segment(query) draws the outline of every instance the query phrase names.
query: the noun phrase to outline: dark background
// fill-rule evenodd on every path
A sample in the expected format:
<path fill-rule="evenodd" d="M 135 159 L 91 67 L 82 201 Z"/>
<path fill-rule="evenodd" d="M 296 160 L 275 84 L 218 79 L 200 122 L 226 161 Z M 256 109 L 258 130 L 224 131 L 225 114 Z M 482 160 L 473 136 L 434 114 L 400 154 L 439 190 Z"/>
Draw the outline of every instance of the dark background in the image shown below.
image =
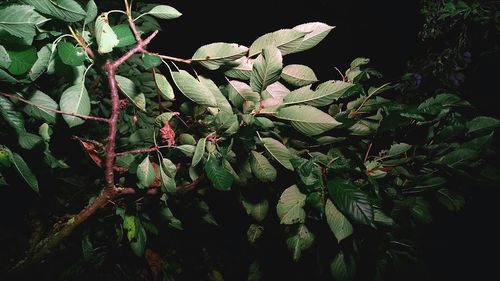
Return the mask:
<path fill-rule="evenodd" d="M 248 46 L 261 35 L 283 28 L 290 28 L 302 23 L 320 21 L 336 27 L 324 41 L 314 48 L 305 52 L 285 56 L 285 63 L 303 63 L 313 68 L 320 80 L 339 79 L 339 75 L 334 67 L 344 71 L 349 67 L 349 63 L 356 57 L 367 57 L 371 59 L 370 66 L 382 72 L 385 81 L 394 82 L 405 72 L 407 62 L 417 57 L 425 56 L 427 47 L 418 37 L 423 21 L 420 14 L 420 1 L 411 0 L 403 1 L 348 1 L 326 0 L 288 1 L 267 0 L 247 1 L 167 1 L 184 14 L 181 18 L 161 23 L 164 33 L 157 37 L 163 41 L 156 40 L 151 47 L 164 54 L 185 58 L 190 58 L 197 48 L 205 44 L 222 41 L 238 43 Z M 488 279 L 496 275 L 496 255 L 499 249 L 497 241 L 500 233 L 495 226 L 496 222 L 498 191 L 480 187 L 472 187 L 472 191 L 467 198 L 465 209 L 455 214 L 445 212 L 436 214 L 433 223 L 424 227 L 420 240 L 421 248 L 431 280 L 475 280 Z M 466 79 L 466 98 L 478 107 L 479 112 L 495 116 L 499 115 L 492 90 L 498 75 L 498 55 L 493 60 L 487 57 L 480 60 L 476 66 L 474 74 Z M 293 264 L 281 264 L 277 264 L 276 271 L 294 271 Z"/>

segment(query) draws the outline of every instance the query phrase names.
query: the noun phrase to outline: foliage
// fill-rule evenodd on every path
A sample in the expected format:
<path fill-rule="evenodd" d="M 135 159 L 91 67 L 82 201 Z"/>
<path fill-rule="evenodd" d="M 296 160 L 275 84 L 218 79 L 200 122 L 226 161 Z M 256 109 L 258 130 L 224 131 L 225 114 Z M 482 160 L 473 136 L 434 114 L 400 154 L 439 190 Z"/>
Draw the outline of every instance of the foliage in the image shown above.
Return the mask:
<path fill-rule="evenodd" d="M 405 260 L 417 259 L 413 231 L 432 220 L 432 210 L 442 208 L 457 211 L 464 206 L 463 191 L 470 183 L 497 186 L 500 180 L 492 144 L 495 130 L 500 124 L 496 118 L 474 115 L 469 103 L 453 93 L 432 94 L 416 104 L 400 102 L 401 85 L 380 84 L 375 71 L 366 67 L 370 59 L 357 57 L 345 72 L 343 80 L 319 81 L 311 67 L 299 64 L 288 64 L 286 55 L 313 48 L 334 28 L 319 21 L 264 34 L 247 47 L 235 43 L 217 42 L 200 47 L 190 60 L 147 52 L 147 44 L 156 36 L 159 25 L 156 19 L 173 19 L 182 15 L 175 8 L 165 5 L 137 5 L 137 12 L 126 3 L 125 11 L 98 11 L 94 1 L 32 1 L 10 1 L 0 6 L 0 109 L 1 115 L 0 188 L 32 188 L 49 205 L 55 205 L 69 215 L 42 239 L 34 237 L 25 259 L 12 266 L 27 275 L 24 266 L 42 259 L 80 224 L 87 221 L 80 234 L 82 258 L 61 272 L 61 280 L 75 280 L 80 273 L 95 270 L 111 278 L 136 274 L 154 280 L 188 279 L 191 269 L 175 239 L 187 232 L 192 240 L 204 239 L 197 229 L 216 224 L 228 214 L 216 214 L 211 210 L 236 205 L 248 215 L 248 224 L 238 231 L 247 236 L 249 246 L 265 252 L 265 246 L 259 245 L 271 229 L 278 228 L 284 239 L 271 241 L 290 249 L 289 259 L 314 261 L 313 252 L 318 254 L 318 264 L 330 272 L 335 280 L 351 280 L 366 268 L 378 281 Z M 138 257 L 131 270 L 109 266 L 120 262 L 109 258 L 116 253 L 132 253 Z M 220 280 L 232 265 L 212 260 L 205 273 L 213 280 Z M 256 259 L 249 262 L 249 280 L 258 280 L 267 274 L 259 268 L 262 260 Z M 86 155 L 62 149 L 60 143 L 71 143 L 70 134 Z M 190 68 L 180 69 L 175 63 L 208 69 L 212 79 L 198 74 Z M 374 249 L 373 257 L 366 263 L 367 249 Z"/>

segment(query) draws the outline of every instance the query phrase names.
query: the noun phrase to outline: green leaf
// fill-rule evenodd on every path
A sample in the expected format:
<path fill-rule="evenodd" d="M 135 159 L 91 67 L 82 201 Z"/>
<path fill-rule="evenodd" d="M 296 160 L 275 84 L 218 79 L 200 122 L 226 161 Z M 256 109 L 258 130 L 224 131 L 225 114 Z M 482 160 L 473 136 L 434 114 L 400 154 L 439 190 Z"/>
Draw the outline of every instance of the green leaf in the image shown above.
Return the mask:
<path fill-rule="evenodd" d="M 155 74 L 155 82 L 157 87 L 160 92 L 160 95 L 166 100 L 174 100 L 175 98 L 174 91 L 172 87 L 164 75 L 156 73 Z"/>
<path fill-rule="evenodd" d="M 235 66 L 223 73 L 227 76 L 235 79 L 246 80 L 250 80 L 251 72 L 252 74 L 253 64 L 254 60 L 247 57 L 242 57 L 234 62 Z"/>
<path fill-rule="evenodd" d="M 172 7 L 167 5 L 160 5 L 153 7 L 149 12 L 145 13 L 161 19 L 174 19 L 179 17 L 183 14 L 179 12 L 179 11 Z"/>
<path fill-rule="evenodd" d="M 277 31 L 263 35 L 257 39 L 253 42 L 249 49 L 249 56 L 252 57 L 256 55 L 261 53 L 263 49 L 275 47 L 279 49 L 282 55 L 285 55 L 294 52 L 302 43 L 305 33 L 303 32 L 291 29 L 282 29 Z"/>
<path fill-rule="evenodd" d="M 253 173 L 258 180 L 262 182 L 274 182 L 277 176 L 277 172 L 275 168 L 271 165 L 267 158 L 255 151 L 252 150 L 250 160 L 251 169 Z"/>
<path fill-rule="evenodd" d="M 11 161 L 20 175 L 26 182 L 35 192 L 39 193 L 39 188 L 37 179 L 21 156 L 14 152 L 12 152 L 10 156 L 11 157 Z"/>
<path fill-rule="evenodd" d="M 155 173 L 154 168 L 152 164 L 149 159 L 149 156 L 146 156 L 146 157 L 139 165 L 137 169 L 137 178 L 139 179 L 139 183 L 141 184 L 143 188 L 148 188 L 155 180 Z"/>
<path fill-rule="evenodd" d="M 15 78 L 8 73 L 2 69 L 0 69 L 0 81 L 3 81 L 14 84 L 21 82 Z"/>
<path fill-rule="evenodd" d="M 302 251 L 306 250 L 311 247 L 314 242 L 315 238 L 314 234 L 309 231 L 307 227 L 302 223 L 298 228 L 298 230 L 296 234 L 292 236 L 287 239 L 287 244 L 288 248 L 292 253 L 294 260 L 299 260 L 301 255 Z"/>
<path fill-rule="evenodd" d="M 40 49 L 37 53 L 38 60 L 37 58 L 37 60 L 33 65 L 29 73 L 29 76 L 32 81 L 34 81 L 39 77 L 46 71 L 50 61 L 52 55 L 51 44 L 48 44 Z"/>
<path fill-rule="evenodd" d="M 94 21 L 97 16 L 98 12 L 98 8 L 94 0 L 90 0 L 87 2 L 86 9 L 86 13 L 87 15 L 84 22 L 87 24 L 93 21 Z"/>
<path fill-rule="evenodd" d="M 49 142 L 52 134 L 52 130 L 50 126 L 46 123 L 42 123 L 44 124 L 40 125 L 38 132 L 39 134 L 45 142 Z"/>
<path fill-rule="evenodd" d="M 136 217 L 132 215 L 126 215 L 123 217 L 123 221 L 122 226 L 123 224 L 123 228 L 127 233 L 127 238 L 130 242 L 131 241 L 137 237 Z"/>
<path fill-rule="evenodd" d="M 284 191 L 281 195 L 276 208 L 277 214 L 280 219 L 280 224 L 287 224 L 304 223 L 306 214 L 303 208 L 305 204 L 306 200 L 306 195 L 301 193 L 297 186 L 298 185 L 293 185 L 284 190 Z"/>
<path fill-rule="evenodd" d="M 232 113 L 232 108 L 229 102 L 225 96 L 223 95 L 221 91 L 214 82 L 210 79 L 206 78 L 202 76 L 199 76 L 199 79 L 202 84 L 208 89 L 209 89 L 212 94 L 216 100 L 218 109 L 222 112 Z"/>
<path fill-rule="evenodd" d="M 12 61 L 11 60 L 9 54 L 8 54 L 6 49 L 1 45 L 0 46 L 0 67 L 5 69 L 9 68 L 10 65 Z"/>
<path fill-rule="evenodd" d="M 228 98 L 235 107 L 241 107 L 245 101 L 249 101 L 258 102 L 260 99 L 260 95 L 252 90 L 252 88 L 247 84 L 243 82 L 235 80 L 230 80 L 227 88 L 228 92 Z"/>
<path fill-rule="evenodd" d="M 177 171 L 177 167 L 170 159 L 164 158 L 163 157 L 161 164 L 162 170 L 164 171 L 166 175 L 172 178 L 174 178 L 176 175 Z"/>
<path fill-rule="evenodd" d="M 299 25 L 292 29 L 295 30 L 306 33 L 301 43 L 298 47 L 293 50 L 293 52 L 299 52 L 307 50 L 312 48 L 322 41 L 329 33 L 335 27 L 319 22 L 310 22 L 312 23 L 307 23 Z"/>
<path fill-rule="evenodd" d="M 484 130 L 492 130 L 500 126 L 500 120 L 491 117 L 485 116 L 480 116 L 475 118 L 468 122 L 467 121 L 467 125 L 468 133 L 473 133 L 478 132 Z"/>
<path fill-rule="evenodd" d="M 60 107 L 62 111 L 70 113 L 75 113 L 83 115 L 89 115 L 91 109 L 89 96 L 84 84 L 83 83 L 74 85 L 65 90 L 62 95 L 60 101 Z M 83 124 L 85 120 L 78 117 L 73 116 L 69 115 L 63 115 L 64 119 L 70 128 Z"/>
<path fill-rule="evenodd" d="M 278 49 L 273 47 L 269 47 L 264 49 L 254 62 L 253 67 L 252 74 L 250 80 L 250 85 L 253 90 L 257 92 L 261 92 L 265 90 L 267 86 L 279 80 L 281 72 L 283 66 L 281 53 Z"/>
<path fill-rule="evenodd" d="M 11 74 L 16 75 L 22 75 L 28 72 L 32 67 L 37 60 L 37 50 L 33 47 L 29 46 L 20 50 L 9 50 L 7 51 L 12 61 L 8 70 Z"/>
<path fill-rule="evenodd" d="M 82 65 L 85 60 L 86 59 L 84 50 L 80 47 L 76 47 L 72 44 L 68 42 L 60 42 L 57 46 L 57 51 L 60 58 L 62 62 L 68 65 L 74 66 L 78 66 Z"/>
<path fill-rule="evenodd" d="M 313 70 L 307 66 L 298 64 L 292 64 L 284 67 L 281 74 L 281 78 L 291 85 L 299 87 L 311 84 L 317 82 L 318 80 Z"/>
<path fill-rule="evenodd" d="M 226 191 L 230 190 L 234 180 L 234 178 L 230 172 L 226 170 L 224 166 L 222 161 L 213 155 L 211 155 L 205 165 L 204 169 L 208 179 L 212 182 L 214 188 L 220 191 Z"/>
<path fill-rule="evenodd" d="M 18 141 L 21 147 L 24 149 L 30 150 L 34 148 L 39 144 L 42 142 L 42 138 L 40 136 L 27 132 L 20 132 L 18 135 Z"/>
<path fill-rule="evenodd" d="M 107 12 L 97 17 L 95 24 L 95 34 L 96 40 L 98 47 L 98 52 L 102 54 L 111 52 L 115 46 L 116 47 L 119 43 L 119 39 L 109 24 L 108 16 Z"/>
<path fill-rule="evenodd" d="M 193 167 L 197 165 L 201 160 L 203 156 L 205 150 L 206 142 L 206 138 L 200 138 L 197 143 L 192 160 L 192 164 L 191 164 Z"/>
<path fill-rule="evenodd" d="M 263 141 L 264 146 L 269 153 L 282 165 L 287 169 L 292 171 L 294 170 L 290 160 L 292 158 L 292 154 L 289 151 L 287 147 L 277 140 L 276 140 L 272 138 L 261 138 L 262 143 Z"/>
<path fill-rule="evenodd" d="M 32 6 L 38 11 L 43 14 L 51 15 L 63 21 L 68 22 L 75 22 L 83 20 L 87 17 L 87 13 L 83 9 L 76 1 L 72 0 L 23 0 L 21 1 Z"/>
<path fill-rule="evenodd" d="M 320 134 L 332 129 L 341 124 L 331 116 L 316 108 L 310 106 L 302 105 L 295 105 L 293 106 L 285 107 L 280 109 L 276 114 L 277 118 L 291 121 L 292 126 L 301 132 L 309 136 L 312 136 Z"/>
<path fill-rule="evenodd" d="M 449 166 L 450 167 L 457 167 L 466 165 L 479 156 L 477 151 L 470 149 L 466 148 L 462 148 L 460 149 L 454 150 L 440 158 L 438 161 L 438 163 Z"/>
<path fill-rule="evenodd" d="M 450 211 L 458 211 L 462 209 L 465 203 L 465 199 L 459 194 L 448 189 L 444 188 L 438 190 L 435 194 L 439 202 L 443 205 Z"/>
<path fill-rule="evenodd" d="M 328 105 L 342 96 L 350 87 L 355 85 L 347 82 L 331 80 L 320 84 L 314 92 L 308 91 L 300 91 L 300 89 L 305 89 L 303 88 L 298 89 L 292 92 L 284 98 L 284 103 L 288 104 L 301 103 L 306 103 L 310 105 L 319 107 Z"/>
<path fill-rule="evenodd" d="M 374 212 L 373 207 L 369 200 L 368 196 L 358 187 L 339 179 L 328 181 L 327 185 L 330 197 L 343 214 L 347 215 L 354 220 L 362 224 L 373 225 L 374 217 Z"/>
<path fill-rule="evenodd" d="M 202 46 L 196 51 L 191 60 L 198 63 L 211 70 L 216 70 L 221 66 L 234 61 L 244 56 L 248 52 L 248 48 L 239 44 L 218 42 Z"/>
<path fill-rule="evenodd" d="M 246 213 L 259 222 L 263 221 L 266 217 L 269 209 L 269 202 L 265 199 L 261 201 L 256 203 L 251 203 L 247 201 L 243 200 L 242 204 L 246 211 Z"/>
<path fill-rule="evenodd" d="M 327 199 L 325 207 L 325 214 L 327 222 L 329 226 L 336 238 L 339 243 L 344 239 L 349 236 L 353 233 L 353 228 L 351 224 L 343 214 L 338 210 L 330 199 Z"/>
<path fill-rule="evenodd" d="M 11 159 L 11 150 L 6 147 L 2 145 L 0 145 L 0 167 L 10 167 L 12 162 Z M 1 179 L 1 175 L 0 173 L 0 177 Z"/>
<path fill-rule="evenodd" d="M 143 54 L 143 60 L 145 69 L 150 69 L 159 66 L 162 62 L 161 58 L 155 55 L 145 54 Z"/>
<path fill-rule="evenodd" d="M 131 80 L 125 77 L 118 75 L 115 76 L 119 88 L 124 95 L 133 103 L 136 107 L 145 112 L 146 110 L 146 103 L 145 98 L 143 93 L 141 93 L 139 87 L 135 85 L 135 83 Z"/>
<path fill-rule="evenodd" d="M 412 146 L 408 144 L 404 143 L 397 143 L 399 144 L 395 144 L 391 145 L 390 149 L 387 151 L 386 156 L 396 156 L 404 153 L 411 149 Z"/>
<path fill-rule="evenodd" d="M 43 106 L 44 108 L 35 106 L 29 104 L 24 107 L 24 112 L 30 116 L 41 120 L 51 124 L 54 124 L 56 120 L 56 113 L 45 108 L 57 110 L 59 105 L 49 96 L 38 90 L 36 90 L 32 93 L 29 94 L 31 95 L 29 99 L 27 99 L 37 105 Z"/>
<path fill-rule="evenodd" d="M 247 237 L 248 241 L 252 244 L 256 242 L 261 236 L 263 233 L 264 229 L 262 226 L 255 224 L 251 224 L 248 229 L 247 232 Z M 254 280 L 258 281 L 256 280 L 261 280 L 261 278 L 259 278 Z"/>
<path fill-rule="evenodd" d="M 174 178 L 167 175 L 164 169 L 163 168 L 160 172 L 162 188 L 166 191 L 170 193 L 175 193 L 176 191 L 176 182 Z"/>
<path fill-rule="evenodd" d="M 11 5 L 9 6 L 5 6 L 0 8 L 0 31 L 4 30 L 15 37 L 22 38 L 26 45 L 31 45 L 34 37 L 36 34 L 36 30 L 37 26 L 48 20 L 36 12 L 32 6 L 24 5 Z"/>
<path fill-rule="evenodd" d="M 353 268 L 346 263 L 345 257 L 343 253 L 339 252 L 330 265 L 330 270 L 333 277 L 335 281 L 349 281 L 353 279 L 354 272 Z"/>
<path fill-rule="evenodd" d="M 129 24 L 118 24 L 120 25 L 113 26 L 112 29 L 119 41 L 117 45 L 115 47 L 119 48 L 120 47 L 124 47 L 132 45 L 136 43 L 137 42 L 133 33 L 131 29 L 130 28 Z"/>
<path fill-rule="evenodd" d="M 15 110 L 14 105 L 9 99 L 3 96 L 0 96 L 0 111 L 1 115 L 6 122 L 18 132 L 22 132 L 26 131 L 25 126 L 24 119 L 21 113 Z"/>
<path fill-rule="evenodd" d="M 135 239 L 129 242 L 132 250 L 136 256 L 141 257 L 143 257 L 145 252 L 147 239 L 147 235 L 145 230 L 142 226 L 140 222 L 137 222 L 137 235 Z"/>
<path fill-rule="evenodd" d="M 427 224 L 431 222 L 432 222 L 432 214 L 429 207 L 429 204 L 421 198 L 417 198 L 415 202 L 415 203 L 411 209 L 411 216 L 422 223 Z"/>
<path fill-rule="evenodd" d="M 174 81 L 176 85 L 183 94 L 189 99 L 198 104 L 213 107 L 217 107 L 217 102 L 215 98 L 209 90 L 199 81 L 192 76 L 185 70 L 181 70 L 178 72 L 172 71 L 171 74 Z"/>

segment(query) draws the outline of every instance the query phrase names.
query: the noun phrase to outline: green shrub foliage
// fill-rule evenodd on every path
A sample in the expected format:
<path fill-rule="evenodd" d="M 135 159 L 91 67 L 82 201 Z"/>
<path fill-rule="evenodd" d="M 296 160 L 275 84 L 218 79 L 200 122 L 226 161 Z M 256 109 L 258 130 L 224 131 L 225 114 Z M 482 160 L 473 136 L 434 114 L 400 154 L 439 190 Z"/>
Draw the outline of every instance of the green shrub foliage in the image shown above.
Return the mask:
<path fill-rule="evenodd" d="M 334 280 L 352 280 L 358 272 L 356 265 L 367 248 L 375 252 L 373 277 L 382 280 L 386 271 L 400 260 L 417 258 L 413 235 L 415 229 L 432 221 L 433 210 L 441 208 L 456 212 L 464 206 L 463 189 L 470 184 L 496 185 L 499 181 L 491 147 L 494 132 L 500 121 L 492 117 L 471 115 L 471 105 L 459 96 L 446 92 L 437 93 L 416 104 L 403 103 L 395 84 L 381 82 L 375 70 L 368 68 L 369 58 L 355 58 L 341 76 L 320 82 L 312 69 L 304 64 L 288 64 L 287 55 L 312 49 L 333 31 L 333 26 L 319 22 L 307 23 L 265 34 L 246 47 L 235 43 L 217 42 L 199 47 L 189 60 L 146 51 L 148 40 L 155 36 L 161 20 L 174 20 L 182 14 L 171 6 L 138 4 L 121 11 L 99 11 L 94 1 L 42 1 L 20 0 L 0 4 L 0 125 L 0 188 L 31 188 L 42 200 L 66 209 L 69 215 L 44 238 L 36 240 L 18 266 L 55 250 L 46 239 L 68 236 L 94 212 L 99 221 L 80 225 L 83 259 L 99 267 L 105 254 L 122 247 L 147 260 L 150 270 L 170 281 L 185 267 L 173 253 L 176 245 L 154 248 L 153 241 L 170 238 L 164 234 L 166 227 L 181 233 L 199 222 L 217 225 L 217 217 L 211 211 L 215 204 L 237 204 L 249 217 L 244 231 L 251 246 L 266 251 L 258 245 L 268 229 L 279 229 L 285 239 L 273 241 L 288 248 L 290 260 L 311 259 L 316 251 Z M 249 265 L 249 280 L 258 280 L 264 273 L 256 260 Z M 221 280 L 224 270 L 216 266 L 210 272 L 211 280 Z M 81 152 L 62 149 L 61 145 L 81 148 Z M 74 265 L 63 273 L 78 272 Z M 231 198 L 234 202 L 212 200 L 218 198 Z M 162 259 L 157 268 L 150 264 Z"/>

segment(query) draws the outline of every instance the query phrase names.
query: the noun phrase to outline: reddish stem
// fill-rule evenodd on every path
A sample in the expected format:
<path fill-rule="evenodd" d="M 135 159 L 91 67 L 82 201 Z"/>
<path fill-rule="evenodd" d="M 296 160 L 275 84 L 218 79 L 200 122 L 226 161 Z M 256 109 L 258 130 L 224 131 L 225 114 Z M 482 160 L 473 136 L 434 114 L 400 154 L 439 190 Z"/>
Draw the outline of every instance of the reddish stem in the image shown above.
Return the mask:
<path fill-rule="evenodd" d="M 154 146 L 156 147 L 148 148 L 138 149 L 127 151 L 116 153 L 115 152 L 115 156 L 119 156 L 129 154 L 146 153 L 148 153 L 158 151 L 159 147 L 158 146 Z"/>

